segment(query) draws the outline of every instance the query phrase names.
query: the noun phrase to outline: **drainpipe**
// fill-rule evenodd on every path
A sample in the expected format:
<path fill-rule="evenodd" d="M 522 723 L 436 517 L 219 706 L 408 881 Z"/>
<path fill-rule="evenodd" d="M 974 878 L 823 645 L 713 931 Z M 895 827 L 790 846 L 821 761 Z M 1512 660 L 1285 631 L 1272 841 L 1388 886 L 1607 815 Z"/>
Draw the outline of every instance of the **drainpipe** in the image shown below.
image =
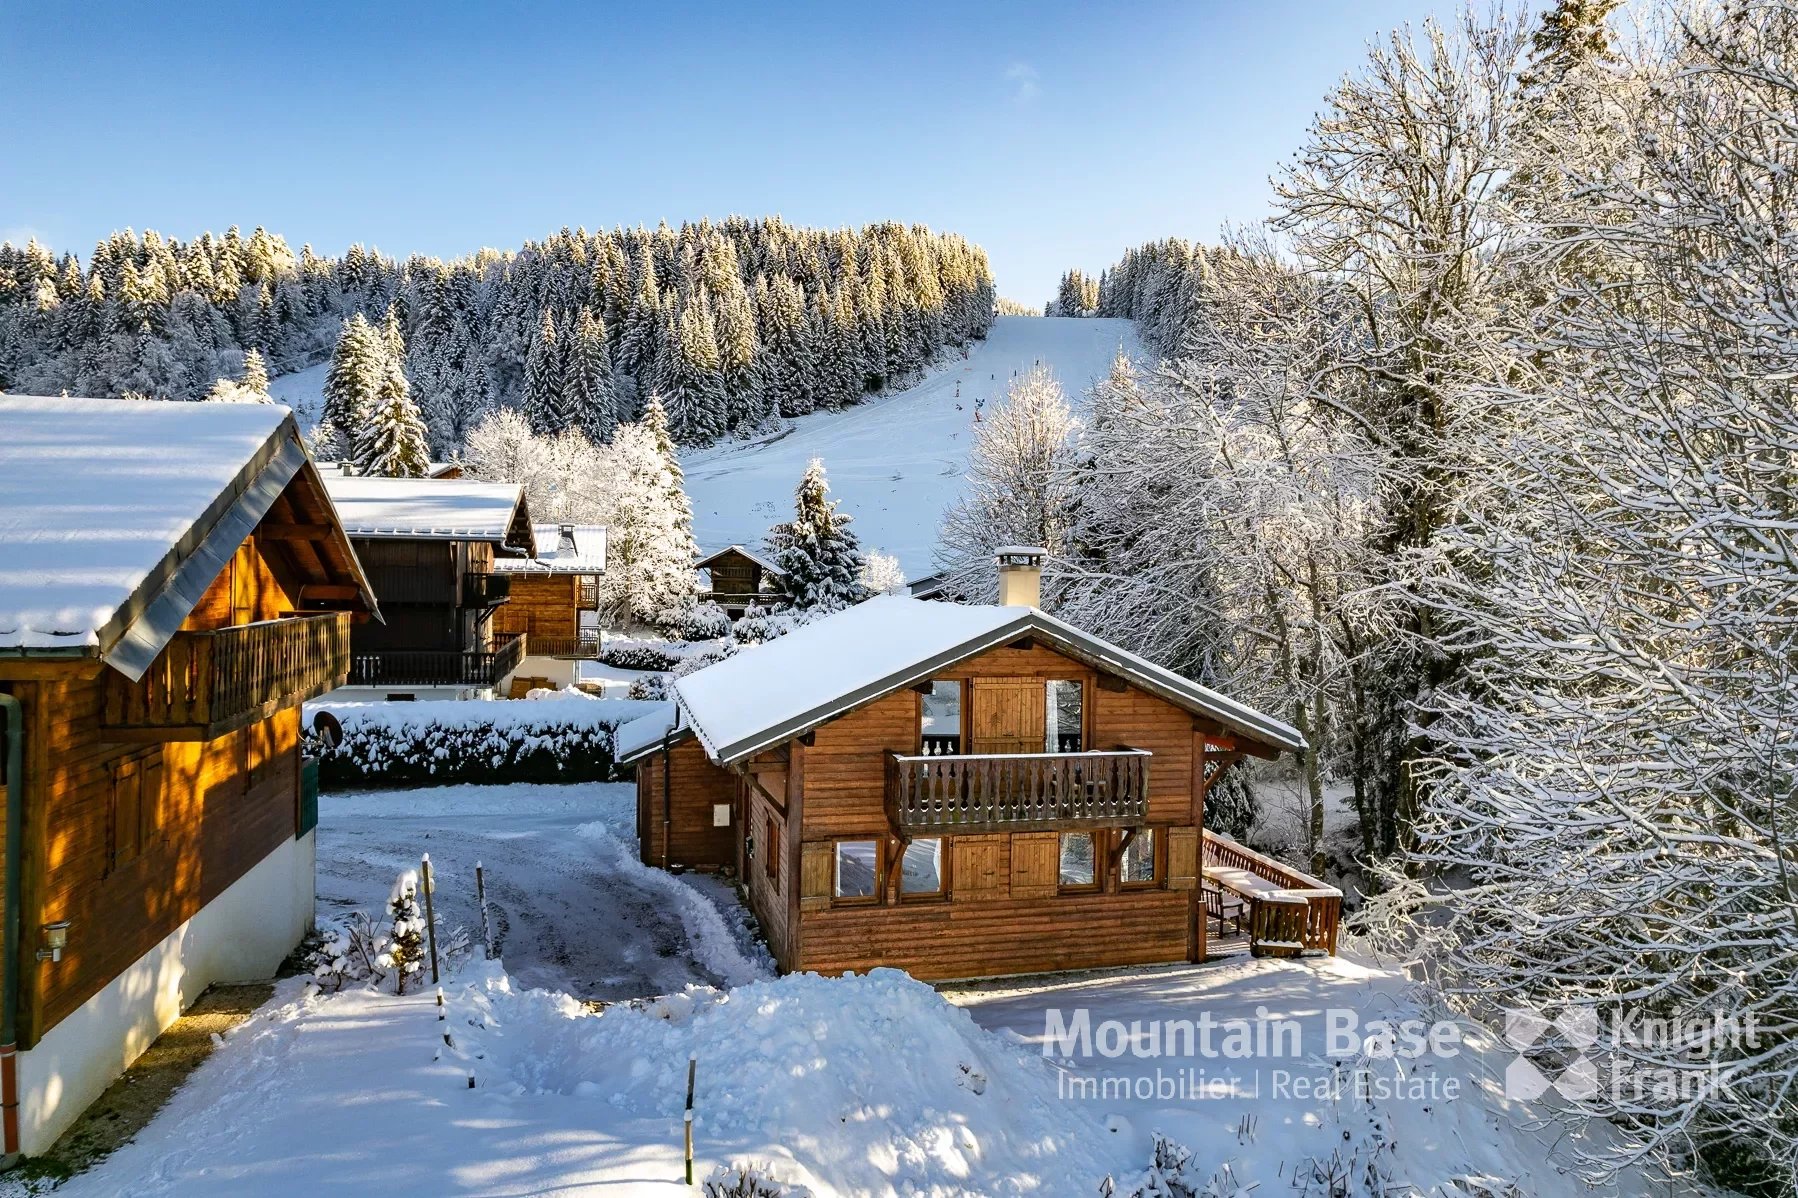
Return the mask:
<path fill-rule="evenodd" d="M 671 734 L 665 734 L 661 750 L 662 763 L 663 815 L 661 866 L 665 869 L 669 868 L 672 819 L 671 802 Z"/>
<path fill-rule="evenodd" d="M 0 998 L 0 1126 L 3 1130 L 3 1153 L 0 1157 L 0 1169 L 12 1166 L 19 1152 L 19 1095 L 16 1054 L 22 895 L 23 784 L 22 779 L 23 708 L 16 696 L 0 691 L 0 712 L 5 715 L 5 767 L 6 805 L 3 962 L 4 983 Z"/>

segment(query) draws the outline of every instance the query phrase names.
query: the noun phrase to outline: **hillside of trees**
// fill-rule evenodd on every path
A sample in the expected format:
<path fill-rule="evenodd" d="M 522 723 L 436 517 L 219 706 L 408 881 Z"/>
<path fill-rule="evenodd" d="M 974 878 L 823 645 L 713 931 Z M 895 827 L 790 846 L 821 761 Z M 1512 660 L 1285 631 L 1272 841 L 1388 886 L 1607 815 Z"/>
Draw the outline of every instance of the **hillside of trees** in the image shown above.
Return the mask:
<path fill-rule="evenodd" d="M 1642 1161 L 1756 1196 L 1798 1191 L 1798 685 L 1798 406 L 1798 73 L 1798 6 L 1784 2 L 1646 6 L 1642 39 L 1615 37 L 1617 0 L 1561 0 L 1539 16 L 1474 8 L 1449 28 L 1427 24 L 1380 41 L 1328 96 L 1298 152 L 1276 173 L 1274 217 L 1205 246 L 1169 239 L 1132 250 L 1095 280 L 1070 271 L 1049 311 L 1132 318 L 1162 361 L 1144 370 L 1121 358 L 1077 426 L 1052 379 L 1027 378 L 981 431 L 968 498 L 945 525 L 945 567 L 961 571 L 1000 542 L 1044 543 L 1054 554 L 1044 600 L 1057 614 L 1285 718 L 1305 733 L 1301 806 L 1280 847 L 1314 868 L 1352 877 L 1369 893 L 1355 923 L 1478 1017 L 1501 1023 L 1504 1008 L 1595 1009 L 1603 1027 L 1645 1019 L 1754 1030 L 1662 1042 L 1625 1033 L 1588 1050 L 1599 1092 L 1565 1112 L 1570 1124 L 1603 1115 L 1621 1138 L 1576 1150 L 1596 1181 Z M 1343 787 L 1359 817 L 1352 843 L 1326 841 L 1326 787 Z"/>
<path fill-rule="evenodd" d="M 276 375 L 313 364 L 330 355 L 352 315 L 397 326 L 409 386 L 438 457 L 459 450 L 482 415 L 497 406 L 525 409 L 541 433 L 575 424 L 596 439 L 641 414 L 651 394 L 661 395 L 675 439 L 692 446 L 817 409 L 842 406 L 923 368 L 939 351 L 983 336 L 992 319 L 995 292 L 984 252 L 957 236 L 891 223 L 831 231 L 795 228 L 777 218 L 593 233 L 567 229 L 513 252 L 486 251 L 451 262 L 416 256 L 401 262 L 354 245 L 342 257 L 322 257 L 261 229 L 176 241 L 152 231 L 117 233 L 98 245 L 86 263 L 37 245 L 0 245 L 0 390 L 200 400 L 222 379 L 241 379 L 246 354 L 253 349 Z"/>

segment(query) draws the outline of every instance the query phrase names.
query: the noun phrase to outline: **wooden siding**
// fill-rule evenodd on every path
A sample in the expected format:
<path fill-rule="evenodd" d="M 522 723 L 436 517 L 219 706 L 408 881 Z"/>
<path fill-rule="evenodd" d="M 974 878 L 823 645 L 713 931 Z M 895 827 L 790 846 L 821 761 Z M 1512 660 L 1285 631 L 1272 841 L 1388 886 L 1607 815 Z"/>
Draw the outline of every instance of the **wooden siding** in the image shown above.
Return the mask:
<path fill-rule="evenodd" d="M 492 620 L 494 635 L 526 633 L 533 637 L 576 637 L 579 631 L 579 575 L 558 575 L 511 572 L 510 600 L 495 610 Z"/>
<path fill-rule="evenodd" d="M 672 811 L 667 857 L 663 855 L 664 823 L 663 756 L 658 750 L 637 764 L 637 781 L 641 855 L 645 864 L 697 867 L 720 867 L 736 865 L 736 813 L 737 781 L 735 776 L 711 764 L 696 739 L 689 737 L 676 742 L 669 751 L 671 761 L 669 799 Z M 727 804 L 733 809 L 731 824 L 723 827 L 714 826 L 714 804 Z"/>

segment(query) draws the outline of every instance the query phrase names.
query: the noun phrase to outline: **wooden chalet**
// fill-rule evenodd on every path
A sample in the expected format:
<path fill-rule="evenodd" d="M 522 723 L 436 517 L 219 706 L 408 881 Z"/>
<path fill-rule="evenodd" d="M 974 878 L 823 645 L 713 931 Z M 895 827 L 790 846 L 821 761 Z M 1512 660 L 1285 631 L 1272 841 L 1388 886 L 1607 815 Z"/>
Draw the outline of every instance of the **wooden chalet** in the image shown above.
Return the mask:
<path fill-rule="evenodd" d="M 1041 550 L 1001 550 L 1001 605 L 974 606 L 890 596 L 871 600 L 677 680 L 673 709 L 619 729 L 619 756 L 637 766 L 638 827 L 644 861 L 661 866 L 734 869 L 781 968 L 832 973 L 890 965 L 936 979 L 1201 960 L 1222 946 L 1285 954 L 1333 948 L 1341 894 L 1205 829 L 1205 794 L 1223 770 L 1245 755 L 1268 758 L 1305 748 L 1295 729 L 1050 617 L 1035 607 Z M 1218 916 L 1238 926 L 1218 945 Z"/>
<path fill-rule="evenodd" d="M 700 560 L 694 568 L 707 571 L 710 586 L 701 591 L 700 600 L 720 605 L 732 618 L 740 617 L 751 606 L 768 608 L 784 606 L 784 601 L 774 589 L 775 582 L 785 573 L 781 567 L 756 552 L 739 545 L 731 545 Z"/>
<path fill-rule="evenodd" d="M 532 556 L 500 555 L 494 559 L 494 570 L 510 578 L 510 598 L 494 614 L 493 627 L 496 638 L 525 635 L 527 651 L 514 678 L 514 690 L 531 685 L 563 687 L 578 682 L 578 662 L 597 658 L 600 650 L 599 608 L 599 580 L 604 571 L 607 539 L 604 526 L 564 524 L 537 524 L 533 530 L 538 552 Z"/>
<path fill-rule="evenodd" d="M 287 409 L 267 404 L 197 404 L 0 396 L 0 724 L 4 729 L 0 803 L 4 811 L 4 986 L 0 999 L 0 1102 L 6 1154 L 39 1153 L 212 981 L 271 976 L 313 923 L 315 805 L 305 795 L 299 751 L 300 704 L 346 680 L 353 629 L 378 611 L 369 585 Z"/>
<path fill-rule="evenodd" d="M 527 647 L 525 634 L 496 632 L 495 611 L 511 601 L 513 576 L 495 569 L 498 556 L 535 556 L 538 548 L 521 486 L 456 479 L 401 479 L 328 473 L 324 475 L 325 485 L 379 599 L 386 623 L 357 626 L 353 633 L 349 689 L 372 698 L 473 698 L 504 691 L 507 679 L 519 669 Z"/>

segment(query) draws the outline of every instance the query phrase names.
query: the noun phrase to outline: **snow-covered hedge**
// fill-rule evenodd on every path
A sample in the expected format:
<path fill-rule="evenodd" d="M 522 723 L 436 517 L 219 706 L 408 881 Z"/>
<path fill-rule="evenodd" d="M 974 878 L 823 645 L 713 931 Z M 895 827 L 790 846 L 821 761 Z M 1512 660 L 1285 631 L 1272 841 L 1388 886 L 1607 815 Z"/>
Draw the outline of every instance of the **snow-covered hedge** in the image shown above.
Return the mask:
<path fill-rule="evenodd" d="M 678 629 L 680 637 L 688 641 L 712 640 L 728 636 L 731 629 L 731 620 L 725 611 L 715 603 L 705 602 L 696 605 L 684 613 Z"/>
<path fill-rule="evenodd" d="M 537 702 L 501 700 L 341 703 L 308 704 L 306 720 L 310 729 L 315 711 L 329 711 L 344 727 L 340 745 L 329 750 L 315 740 L 310 749 L 320 760 L 321 784 L 327 788 L 435 785 L 466 783 L 604 781 L 613 778 L 613 732 L 618 725 L 650 712 L 651 704 L 633 700 L 603 700 L 573 695 L 565 699 Z"/>
<path fill-rule="evenodd" d="M 622 669 L 669 672 L 682 659 L 686 645 L 680 642 L 663 643 L 638 641 L 609 642 L 602 651 L 601 660 L 606 664 Z"/>

